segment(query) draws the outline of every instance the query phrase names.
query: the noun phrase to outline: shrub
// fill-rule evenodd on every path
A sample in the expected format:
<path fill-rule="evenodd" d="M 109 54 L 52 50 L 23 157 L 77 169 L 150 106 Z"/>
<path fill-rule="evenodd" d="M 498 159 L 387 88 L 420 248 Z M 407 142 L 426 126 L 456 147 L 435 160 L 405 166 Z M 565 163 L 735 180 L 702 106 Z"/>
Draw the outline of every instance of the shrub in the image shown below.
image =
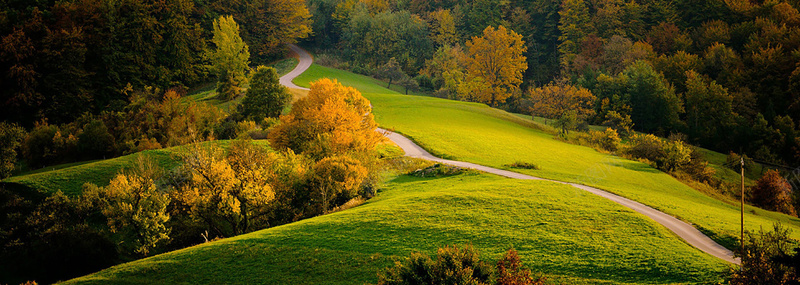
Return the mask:
<path fill-rule="evenodd" d="M 75 150 L 77 147 L 78 139 L 73 135 L 62 131 L 58 126 L 49 124 L 45 123 L 38 123 L 30 133 L 26 137 L 22 145 L 23 156 L 28 160 L 28 164 L 35 167 L 41 167 L 65 161 L 74 156 Z"/>
<path fill-rule="evenodd" d="M 25 131 L 19 126 L 13 123 L 0 122 L 0 179 L 3 179 L 11 175 L 15 167 L 17 160 L 17 150 L 20 146 L 22 140 L 25 136 Z"/>
<path fill-rule="evenodd" d="M 757 181 L 756 185 L 751 188 L 751 202 L 757 206 L 767 210 L 778 211 L 789 214 L 794 214 L 795 210 L 792 204 L 791 197 L 791 187 L 787 181 L 775 170 L 769 170 Z"/>
<path fill-rule="evenodd" d="M 641 158 L 646 159 L 652 162 L 655 162 L 661 159 L 663 156 L 662 147 L 663 149 L 663 141 L 654 135 L 649 134 L 647 135 L 634 135 L 631 139 L 630 143 L 630 147 L 627 149 L 626 153 L 636 158 Z"/>
<path fill-rule="evenodd" d="M 605 150 L 613 152 L 617 150 L 621 141 L 617 131 L 611 128 L 607 128 L 604 132 L 596 131 L 590 131 L 590 139 L 591 143 Z"/>
<path fill-rule="evenodd" d="M 472 284 L 476 285 L 483 284 L 490 284 L 492 273 L 492 266 L 480 260 L 478 252 L 471 246 L 458 247 L 454 245 L 438 249 L 435 260 L 428 255 L 420 253 L 412 253 L 403 263 L 397 263 L 395 267 L 389 268 L 379 275 L 379 285 L 424 284 Z"/>
<path fill-rule="evenodd" d="M 737 254 L 741 259 L 741 267 L 733 267 L 731 277 L 730 284 L 735 285 L 766 284 L 796 284 L 798 278 L 797 273 L 800 268 L 800 254 L 796 247 L 793 254 L 790 251 L 796 241 L 791 240 L 789 230 L 783 227 L 779 224 L 775 224 L 773 230 L 768 232 L 761 230 L 756 234 L 749 232 L 745 235 L 744 247 L 744 251 Z"/>
<path fill-rule="evenodd" d="M 412 176 L 421 177 L 440 177 L 457 175 L 462 173 L 466 171 L 465 169 L 459 167 L 443 164 L 437 164 L 427 167 L 423 169 L 417 169 L 411 173 Z"/>
<path fill-rule="evenodd" d="M 522 263 L 516 250 L 512 248 L 507 251 L 497 264 L 497 274 L 496 285 L 543 285 L 547 278 L 541 277 L 534 279 L 531 275 L 530 270 L 522 267 Z"/>
<path fill-rule="evenodd" d="M 522 162 L 518 161 L 510 164 L 505 165 L 505 166 L 513 168 L 527 169 L 538 170 L 540 169 L 539 166 L 533 163 L 527 162 Z"/>
<path fill-rule="evenodd" d="M 615 130 L 623 137 L 628 137 L 633 134 L 633 123 L 631 119 L 630 115 L 622 115 L 614 111 L 609 111 L 606 115 L 602 124 Z"/>
<path fill-rule="evenodd" d="M 478 252 L 472 247 L 467 245 L 460 249 L 454 245 L 438 249 L 435 260 L 430 256 L 420 253 L 413 253 L 403 262 L 398 262 L 394 267 L 386 269 L 379 274 L 379 285 L 402 284 L 429 285 L 440 284 L 466 284 L 475 285 L 486 284 L 509 285 L 543 285 L 546 279 L 542 277 L 534 279 L 530 271 L 524 268 L 516 250 L 510 248 L 497 263 L 496 270 L 487 262 L 480 260 Z"/>

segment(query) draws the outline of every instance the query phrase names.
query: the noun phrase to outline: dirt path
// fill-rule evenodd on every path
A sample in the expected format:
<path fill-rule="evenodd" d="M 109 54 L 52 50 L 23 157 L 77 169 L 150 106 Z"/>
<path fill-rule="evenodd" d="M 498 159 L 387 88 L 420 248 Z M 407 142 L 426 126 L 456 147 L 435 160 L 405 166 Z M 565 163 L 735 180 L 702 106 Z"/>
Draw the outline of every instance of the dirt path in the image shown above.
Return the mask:
<path fill-rule="evenodd" d="M 570 185 L 610 200 L 644 215 L 667 228 L 673 232 L 687 243 L 709 254 L 728 262 L 740 264 L 739 259 L 734 257 L 734 253 L 709 238 L 691 225 L 667 214 L 640 203 L 600 189 L 578 184 L 546 179 L 466 162 L 441 159 L 432 155 L 409 139 L 399 134 L 382 129 L 377 130 L 404 150 L 406 156 L 473 169 L 514 179 L 541 180 Z M 295 45 L 291 45 L 292 50 L 298 54 L 300 62 L 296 68 L 286 75 L 280 78 L 281 84 L 290 88 L 307 89 L 296 85 L 290 81 L 297 77 L 310 67 L 312 59 L 308 53 Z"/>

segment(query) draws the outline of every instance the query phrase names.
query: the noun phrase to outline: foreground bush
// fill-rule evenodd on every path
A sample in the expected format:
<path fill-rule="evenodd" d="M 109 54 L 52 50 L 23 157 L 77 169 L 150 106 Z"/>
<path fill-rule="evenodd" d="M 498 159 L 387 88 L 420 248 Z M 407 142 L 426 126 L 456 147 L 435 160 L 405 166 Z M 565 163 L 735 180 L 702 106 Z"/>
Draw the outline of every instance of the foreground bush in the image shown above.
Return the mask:
<path fill-rule="evenodd" d="M 545 278 L 533 279 L 529 270 L 522 267 L 521 260 L 514 249 L 509 249 L 498 262 L 495 268 L 487 262 L 480 260 L 479 254 L 472 246 L 464 246 L 463 248 L 453 245 L 438 249 L 435 259 L 430 256 L 420 253 L 412 253 L 403 263 L 399 262 L 394 266 L 379 274 L 379 285 L 423 285 L 428 284 L 479 285 L 486 284 L 509 285 L 537 285 L 544 284 Z"/>
<path fill-rule="evenodd" d="M 741 267 L 732 269 L 731 285 L 747 285 L 788 284 L 798 284 L 798 269 L 800 269 L 800 255 L 796 246 L 796 241 L 790 238 L 790 231 L 779 224 L 775 224 L 772 231 L 765 232 L 763 229 L 757 233 L 748 232 L 745 237 L 743 253 L 737 253 L 741 259 Z"/>

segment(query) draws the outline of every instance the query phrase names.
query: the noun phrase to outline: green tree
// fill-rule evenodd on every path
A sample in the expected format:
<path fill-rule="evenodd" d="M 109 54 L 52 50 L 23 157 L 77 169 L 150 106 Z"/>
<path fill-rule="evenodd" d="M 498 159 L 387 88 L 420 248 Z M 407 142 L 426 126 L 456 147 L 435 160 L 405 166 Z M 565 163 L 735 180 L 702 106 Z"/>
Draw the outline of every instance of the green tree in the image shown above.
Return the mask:
<path fill-rule="evenodd" d="M 379 285 L 448 284 L 489 285 L 493 274 L 493 267 L 488 263 L 481 260 L 478 252 L 471 246 L 458 247 L 454 245 L 438 249 L 435 258 L 419 252 L 412 253 L 403 263 L 398 262 L 394 267 L 388 268 L 383 272 L 379 273 Z"/>
<path fill-rule="evenodd" d="M 250 79 L 250 87 L 246 92 L 240 106 L 240 111 L 243 116 L 256 122 L 261 122 L 265 117 L 274 118 L 278 117 L 286 106 L 290 103 L 291 95 L 286 88 L 280 84 L 278 75 L 275 69 L 271 67 L 258 66 Z"/>
<path fill-rule="evenodd" d="M 732 108 L 732 99 L 727 90 L 713 81 L 707 82 L 701 75 L 691 70 L 686 73 L 687 80 L 685 85 L 687 90 L 685 94 L 686 112 L 686 121 L 689 131 L 690 136 L 697 139 L 703 144 L 714 144 L 721 139 L 727 141 L 726 137 L 730 136 L 731 126 L 735 121 L 735 115 Z"/>
<path fill-rule="evenodd" d="M 212 64 L 211 68 L 218 77 L 218 82 L 217 91 L 220 97 L 226 100 L 232 99 L 241 92 L 241 85 L 245 83 L 246 79 L 245 74 L 248 69 L 250 55 L 248 46 L 239 35 L 239 26 L 234 20 L 232 16 L 221 16 L 213 22 L 213 35 L 212 42 L 216 48 L 208 54 Z"/>
<path fill-rule="evenodd" d="M 396 59 L 392 57 L 384 64 L 379 67 L 376 71 L 376 78 L 387 80 L 388 84 L 387 88 L 390 88 L 392 83 L 399 81 L 408 76 L 401 68 Z"/>
<path fill-rule="evenodd" d="M 623 74 L 628 78 L 626 88 L 630 98 L 630 105 L 632 109 L 631 117 L 634 123 L 640 127 L 644 132 L 654 132 L 658 131 L 664 133 L 675 129 L 679 123 L 679 116 L 683 111 L 683 107 L 679 97 L 675 94 L 674 89 L 647 61 L 638 61 L 626 68 Z"/>
<path fill-rule="evenodd" d="M 10 176 L 14 169 L 17 159 L 18 150 L 25 135 L 24 129 L 13 123 L 0 122 L 0 180 Z"/>

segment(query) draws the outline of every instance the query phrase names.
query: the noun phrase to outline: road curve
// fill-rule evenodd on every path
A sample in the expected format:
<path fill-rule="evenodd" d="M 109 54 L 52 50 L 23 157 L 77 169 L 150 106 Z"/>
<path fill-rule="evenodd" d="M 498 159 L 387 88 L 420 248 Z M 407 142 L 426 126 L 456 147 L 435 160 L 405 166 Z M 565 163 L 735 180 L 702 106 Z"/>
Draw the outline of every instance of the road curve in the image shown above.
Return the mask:
<path fill-rule="evenodd" d="M 404 151 L 406 156 L 473 169 L 514 179 L 533 180 L 541 180 L 570 185 L 577 188 L 610 200 L 646 216 L 669 229 L 689 244 L 711 255 L 728 262 L 740 265 L 740 260 L 734 256 L 733 252 L 718 244 L 689 224 L 667 214 L 640 203 L 600 189 L 579 184 L 551 180 L 466 162 L 442 159 L 434 156 L 409 139 L 399 134 L 383 129 L 378 129 L 383 135 L 395 143 Z M 300 87 L 290 82 L 309 68 L 312 62 L 311 56 L 305 51 L 295 45 L 289 46 L 298 56 L 300 61 L 297 67 L 287 74 L 280 78 L 280 83 L 287 87 L 308 90 L 307 88 Z"/>
<path fill-rule="evenodd" d="M 307 52 L 301 48 L 293 44 L 288 45 L 292 51 L 298 56 L 299 64 L 291 71 L 283 76 L 279 80 L 280 84 L 289 88 L 305 90 L 309 90 L 308 88 L 300 87 L 293 83 L 293 80 L 307 70 L 311 65 L 313 61 L 311 55 Z"/>

